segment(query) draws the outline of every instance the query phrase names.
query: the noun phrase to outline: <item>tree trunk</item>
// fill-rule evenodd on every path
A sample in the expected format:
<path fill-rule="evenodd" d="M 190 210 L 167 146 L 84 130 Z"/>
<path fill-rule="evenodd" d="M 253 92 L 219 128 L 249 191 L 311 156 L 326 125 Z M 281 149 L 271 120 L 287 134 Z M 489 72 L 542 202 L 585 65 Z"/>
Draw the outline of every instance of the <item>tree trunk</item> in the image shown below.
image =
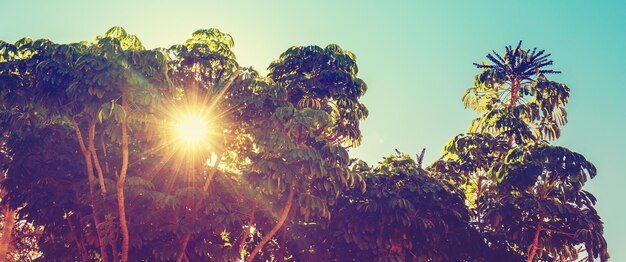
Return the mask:
<path fill-rule="evenodd" d="M 128 169 L 129 149 L 128 126 L 127 128 L 128 111 L 126 87 L 123 87 L 122 104 L 125 114 L 121 122 L 122 136 L 122 164 L 119 177 L 117 183 L 117 196 L 119 213 L 120 227 L 122 235 L 122 245 L 121 262 L 127 262 L 129 250 L 129 234 L 127 225 L 124 192 L 125 181 Z"/>
<path fill-rule="evenodd" d="M 539 236 L 542 229 L 543 221 L 544 217 L 543 214 L 541 214 L 538 221 L 533 240 L 533 243 L 531 244 L 529 256 L 527 262 L 531 262 L 533 261 L 538 248 L 539 242 L 538 244 L 539 238 Z"/>
<path fill-rule="evenodd" d="M 252 262 L 258 253 L 263 247 L 266 243 L 270 241 L 271 239 L 277 232 L 282 226 L 286 220 L 290 211 L 291 207 L 292 206 L 296 188 L 295 183 L 290 189 L 285 206 L 279 218 L 277 223 L 271 230 L 268 234 L 264 236 L 260 243 L 254 249 L 251 254 L 246 261 L 248 262 Z"/>
<path fill-rule="evenodd" d="M 183 237 L 183 240 L 182 240 L 180 253 L 177 259 L 177 262 L 182 262 L 184 258 L 186 255 L 186 249 L 191 236 L 191 234 L 190 233 L 186 233 Z"/>
<path fill-rule="evenodd" d="M 218 168 L 218 167 L 221 163 L 224 154 L 223 152 L 219 154 L 218 154 L 216 162 L 209 173 L 207 179 L 204 184 L 202 189 L 204 192 L 208 192 L 208 188 L 209 189 L 215 174 Z"/>
<path fill-rule="evenodd" d="M 204 192 L 208 192 L 208 190 L 215 174 L 222 159 L 224 153 L 220 153 L 215 164 L 212 168 L 208 175 L 207 179 L 204 184 L 202 189 Z M 185 255 L 186 247 L 187 249 L 188 241 L 190 240 L 191 234 L 187 233 L 183 236 L 183 240 L 182 240 L 180 253 L 177 259 L 177 262 L 182 262 Z M 200 202 L 194 205 L 195 207 L 192 212 L 196 212 L 199 207 L 202 203 L 203 202 L 199 201 Z"/>
<path fill-rule="evenodd" d="M 511 110 L 516 105 L 519 99 L 520 82 L 521 81 L 515 78 L 511 80 L 510 100 L 509 107 Z M 508 137 L 508 142 L 507 140 L 508 147 L 510 150 L 513 146 L 514 137 L 511 133 Z"/>
<path fill-rule="evenodd" d="M 245 231 L 240 243 L 238 251 L 239 258 L 243 261 L 244 257 L 243 256 L 243 250 L 244 250 L 247 238 L 252 232 L 252 228 L 255 220 L 255 216 L 257 205 L 257 201 L 255 200 L 250 214 L 249 216 L 248 229 Z"/>
<path fill-rule="evenodd" d="M 285 260 L 286 246 L 287 241 L 286 236 L 287 227 L 283 227 L 280 229 L 280 233 L 277 238 L 277 242 L 279 246 L 278 248 L 279 248 L 276 255 L 276 262 L 284 262 Z"/>
<path fill-rule="evenodd" d="M 107 158 L 107 153 L 106 146 L 104 140 L 104 136 L 101 132 L 100 137 L 100 142 L 103 154 L 105 167 L 104 171 L 106 175 L 108 175 L 110 174 L 110 170 L 109 165 Z"/>
<path fill-rule="evenodd" d="M 96 150 L 95 145 L 95 123 L 93 120 L 89 120 L 88 137 L 88 149 L 93 159 L 93 164 L 97 172 L 100 189 L 103 198 L 106 197 L 106 187 L 104 181 L 104 177 L 102 167 L 99 160 Z"/>
<path fill-rule="evenodd" d="M 95 140 L 95 128 L 96 124 L 93 120 L 89 120 L 88 139 L 88 149 L 91 155 L 93 160 L 93 164 L 96 170 L 100 187 L 101 194 L 103 198 L 106 198 L 106 186 L 104 180 L 104 174 L 103 169 L 96 151 Z M 116 244 L 117 241 L 113 238 L 113 234 L 109 232 L 108 237 L 110 242 L 112 254 L 113 254 L 113 261 L 119 261 L 119 256 Z M 112 217 L 105 215 L 105 219 L 110 228 L 114 228 L 114 222 Z M 105 145 L 102 136 L 100 136 L 103 150 L 105 150 Z M 106 151 L 102 151 L 105 157 L 106 157 Z"/>
<path fill-rule="evenodd" d="M 483 176 L 479 176 L 477 179 L 477 188 L 476 195 L 475 204 L 478 205 L 480 197 L 481 197 L 483 190 L 482 184 L 483 180 Z"/>
<path fill-rule="evenodd" d="M 4 218 L 5 219 L 3 224 L 2 235 L 0 238 L 0 261 L 5 261 L 8 255 L 9 249 L 11 243 L 15 220 L 15 211 L 11 209 L 8 204 L 5 204 L 3 208 Z"/>
<path fill-rule="evenodd" d="M 120 256 L 119 251 L 117 247 L 117 239 L 116 234 L 111 233 L 110 236 L 109 240 L 110 240 L 111 249 L 113 256 L 113 261 L 120 261 Z M 115 228 L 115 225 L 112 225 L 112 228 Z"/>
<path fill-rule="evenodd" d="M 78 233 L 73 223 L 72 222 L 72 217 L 74 216 L 67 216 L 66 219 L 68 223 L 70 230 L 74 237 L 76 243 L 81 255 L 81 258 L 83 262 L 87 262 L 88 260 L 88 256 L 87 251 L 83 243 L 82 239 Z"/>
<path fill-rule="evenodd" d="M 97 203 L 94 199 L 95 193 L 95 176 L 93 170 L 93 166 L 91 157 L 90 152 L 85 145 L 82 137 L 82 133 L 78 124 L 72 116 L 69 119 L 75 130 L 75 133 L 78 140 L 81 151 L 86 162 L 86 167 L 88 178 L 90 197 L 91 206 L 93 214 L 95 226 L 96 233 L 103 262 L 108 262 L 109 260 L 108 254 L 106 251 L 106 244 L 104 240 L 103 235 L 101 231 L 101 222 L 98 215 L 98 210 Z"/>
<path fill-rule="evenodd" d="M 517 103 L 519 99 L 520 84 L 520 80 L 513 78 L 511 81 L 510 100 L 509 107 L 514 107 Z"/>

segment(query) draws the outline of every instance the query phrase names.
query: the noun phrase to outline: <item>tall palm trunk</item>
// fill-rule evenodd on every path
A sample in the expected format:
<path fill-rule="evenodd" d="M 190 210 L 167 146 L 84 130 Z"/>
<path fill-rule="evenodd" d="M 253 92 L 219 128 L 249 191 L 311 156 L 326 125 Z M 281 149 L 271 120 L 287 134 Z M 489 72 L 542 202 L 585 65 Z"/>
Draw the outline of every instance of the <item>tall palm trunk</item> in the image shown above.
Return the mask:
<path fill-rule="evenodd" d="M 280 216 L 276 224 L 267 235 L 265 235 L 259 244 L 255 248 L 250 255 L 246 261 L 248 262 L 252 262 L 258 253 L 263 247 L 266 243 L 270 241 L 271 239 L 278 231 L 282 226 L 286 220 L 290 211 L 292 206 L 296 188 L 294 183 L 290 188 L 286 203 Z"/>
<path fill-rule="evenodd" d="M 120 227 L 122 235 L 122 245 L 121 262 L 127 262 L 129 250 L 129 233 L 127 225 L 125 204 L 124 191 L 125 182 L 128 169 L 129 148 L 128 127 L 127 128 L 128 115 L 127 92 L 126 87 L 124 87 L 122 93 L 122 107 L 126 113 L 121 122 L 122 136 L 122 164 L 119 177 L 117 183 L 117 196 L 119 213 Z"/>
<path fill-rule="evenodd" d="M 540 233 L 542 230 L 543 221 L 544 217 L 543 215 L 540 215 L 537 224 L 533 240 L 533 242 L 530 248 L 529 256 L 527 262 L 531 262 L 533 261 L 537 251 L 539 243 L 539 237 Z"/>
<path fill-rule="evenodd" d="M 11 245 L 12 236 L 15 220 L 15 210 L 11 209 L 8 204 L 5 204 L 3 208 L 4 218 L 4 222 L 2 231 L 2 235 L 0 238 L 0 261 L 5 261 L 9 251 L 10 243 Z"/>
<path fill-rule="evenodd" d="M 94 198 L 95 194 L 95 184 L 94 186 L 95 178 L 92 160 L 90 152 L 85 145 L 84 141 L 82 137 L 82 133 L 78 124 L 73 117 L 69 117 L 70 121 L 75 131 L 76 136 L 78 140 L 80 148 L 86 163 L 86 167 L 88 178 L 91 207 L 92 209 L 95 226 L 96 234 L 98 238 L 100 251 L 102 258 L 103 262 L 108 262 L 109 260 L 108 254 L 106 248 L 106 243 L 104 240 L 102 230 L 101 221 L 98 214 L 99 209 L 96 202 Z"/>
<path fill-rule="evenodd" d="M 514 77 L 511 81 L 510 99 L 509 108 L 513 109 L 517 103 L 519 99 L 520 84 L 520 80 L 515 78 Z M 514 137 L 511 133 L 508 137 L 508 142 L 507 140 L 508 147 L 510 150 L 513 146 Z"/>

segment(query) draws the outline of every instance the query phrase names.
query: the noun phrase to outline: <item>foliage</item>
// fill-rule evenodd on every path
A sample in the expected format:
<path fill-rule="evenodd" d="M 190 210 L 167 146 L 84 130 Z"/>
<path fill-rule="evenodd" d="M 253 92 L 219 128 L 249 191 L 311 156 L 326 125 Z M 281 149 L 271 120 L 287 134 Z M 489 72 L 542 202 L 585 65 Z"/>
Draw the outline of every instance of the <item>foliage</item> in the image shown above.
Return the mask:
<path fill-rule="evenodd" d="M 546 79 L 546 75 L 559 72 L 545 68 L 553 63 L 543 51 L 507 47 L 505 56 L 493 53 L 487 57 L 493 64 L 476 64 L 482 71 L 463 97 L 465 105 L 480 114 L 473 122 L 469 133 L 456 136 L 445 148 L 443 157 L 425 169 L 420 162 L 400 152 L 385 158 L 376 167 L 349 157 L 349 149 L 362 141 L 360 122 L 369 114 L 361 99 L 368 87 L 359 77 L 355 54 L 336 45 L 291 47 L 270 64 L 265 77 L 252 68 L 241 67 L 235 58 L 233 37 L 216 29 L 196 30 L 186 42 L 166 48 L 146 49 L 137 37 L 116 26 L 91 42 L 60 44 L 44 39 L 24 38 L 13 44 L 0 41 L 0 128 L 2 135 L 3 204 L 17 212 L 15 247 L 38 255 L 40 261 L 123 261 L 125 241 L 129 241 L 128 261 L 316 261 L 521 261 L 529 257 L 549 261 L 577 258 L 583 245 L 590 257 L 608 258 L 601 219 L 594 208 L 595 198 L 582 186 L 597 174 L 595 167 L 580 154 L 546 142 L 557 139 L 566 120 L 565 108 L 570 90 L 566 85 Z M 182 114 L 192 113 L 208 116 L 210 142 L 189 148 L 175 143 L 170 130 Z M 11 253 L 16 260 L 27 259 L 25 251 Z"/>
<path fill-rule="evenodd" d="M 533 140 L 556 140 L 560 135 L 560 126 L 564 125 L 567 121 L 564 105 L 568 102 L 570 89 L 567 85 L 548 80 L 545 74 L 557 74 L 561 72 L 544 68 L 553 64 L 553 61 L 547 58 L 551 55 L 542 50 L 537 52 L 537 49 L 527 50 L 521 49 L 521 40 L 516 48 L 506 47 L 504 58 L 494 51 L 486 57 L 495 64 L 491 65 L 486 63 L 474 65 L 484 70 L 476 75 L 473 87 L 469 88 L 463 96 L 465 107 L 474 109 L 480 116 L 472 122 L 470 132 L 489 133 L 500 134 L 515 138 L 517 144 L 523 144 Z"/>
<path fill-rule="evenodd" d="M 346 193 L 341 200 L 336 212 L 333 229 L 346 244 L 354 246 L 358 252 L 343 254 L 341 261 L 351 257 L 367 260 L 374 255 L 376 261 L 418 261 L 429 259 L 436 261 L 471 261 L 471 246 L 467 245 L 471 236 L 468 220 L 470 212 L 465 205 L 463 195 L 450 184 L 438 180 L 419 167 L 415 161 L 403 153 L 386 157 L 379 165 L 372 169 L 361 163 L 355 164 L 353 171 L 359 174 L 366 185 Z"/>
<path fill-rule="evenodd" d="M 349 51 L 341 49 L 338 45 L 331 44 L 323 48 L 317 46 L 293 47 L 284 52 L 277 61 L 272 62 L 269 67 L 269 76 L 277 83 L 285 87 L 289 93 L 288 101 L 303 108 L 307 105 L 315 105 L 307 107 L 318 107 L 330 115 L 333 119 L 329 132 L 336 141 L 344 141 L 356 145 L 360 144 L 361 134 L 359 127 L 359 122 L 367 117 L 368 113 L 367 108 L 357 100 L 366 93 L 367 87 L 364 81 L 357 77 L 358 69 L 355 55 Z"/>
<path fill-rule="evenodd" d="M 606 243 L 603 236 L 603 224 L 594 207 L 595 197 L 583 189 L 585 182 L 596 175 L 596 168 L 581 155 L 566 148 L 552 145 L 547 141 L 557 139 L 560 135 L 560 127 L 567 122 L 564 106 L 568 101 L 570 89 L 564 84 L 548 80 L 545 74 L 560 73 L 554 70 L 545 68 L 553 63 L 543 51 L 521 49 L 521 43 L 515 48 L 507 46 L 504 57 L 495 52 L 486 56 L 493 64 L 474 64 L 484 70 L 476 75 L 474 86 L 468 89 L 463 98 L 466 107 L 474 109 L 479 115 L 472 123 L 469 133 L 456 136 L 444 149 L 444 156 L 429 167 L 438 177 L 452 182 L 464 190 L 474 212 L 472 219 L 485 236 L 487 243 L 503 243 L 512 251 L 525 256 L 531 261 L 536 257 L 546 261 L 578 259 L 582 245 L 590 260 L 594 257 L 604 261 L 608 258 Z"/>

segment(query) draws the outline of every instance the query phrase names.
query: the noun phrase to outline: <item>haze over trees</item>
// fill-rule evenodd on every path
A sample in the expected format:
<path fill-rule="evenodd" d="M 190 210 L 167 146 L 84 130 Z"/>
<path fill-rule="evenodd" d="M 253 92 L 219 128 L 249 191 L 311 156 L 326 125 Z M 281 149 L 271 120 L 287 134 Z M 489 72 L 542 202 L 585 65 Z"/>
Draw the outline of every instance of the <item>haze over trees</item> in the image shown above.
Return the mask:
<path fill-rule="evenodd" d="M 359 77 L 355 54 L 336 45 L 291 47 L 269 65 L 267 77 L 237 63 L 231 36 L 216 29 L 198 30 L 184 43 L 165 48 L 146 49 L 137 37 L 116 26 L 92 41 L 64 44 L 24 38 L 14 43 L 0 42 L 0 93 L 2 233 L 0 240 L 0 260 L 19 261 L 581 261 L 608 260 L 602 220 L 594 207 L 596 199 L 583 188 L 586 181 L 596 176 L 596 168 L 581 154 L 551 143 L 560 136 L 560 127 L 567 122 L 565 106 L 571 92 L 567 85 L 549 80 L 548 76 L 557 73 L 546 51 L 509 45 L 503 54 L 494 51 L 479 68 L 472 87 L 462 96 L 465 106 L 478 112 L 468 131 L 451 139 L 438 160 L 429 165 L 402 152 L 393 152 L 375 166 L 349 157 L 349 149 L 358 146 L 363 136 L 358 124 L 369 114 L 361 99 L 369 88 Z"/>

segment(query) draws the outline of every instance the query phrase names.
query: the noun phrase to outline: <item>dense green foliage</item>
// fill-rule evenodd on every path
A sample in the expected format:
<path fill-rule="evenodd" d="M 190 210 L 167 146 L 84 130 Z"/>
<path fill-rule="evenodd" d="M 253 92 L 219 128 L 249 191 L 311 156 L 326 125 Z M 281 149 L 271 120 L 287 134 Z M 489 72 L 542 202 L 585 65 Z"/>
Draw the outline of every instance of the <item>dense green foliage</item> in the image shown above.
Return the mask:
<path fill-rule="evenodd" d="M 216 29 L 198 30 L 184 43 L 167 48 L 146 49 L 137 37 L 116 26 L 91 42 L 63 44 L 25 38 L 13 44 L 0 41 L 0 126 L 2 133 L 2 204 L 17 217 L 11 250 L 6 254 L 11 260 L 68 261 L 517 261 L 529 260 L 556 261 L 580 259 L 582 254 L 605 261 L 608 257 L 601 219 L 594 208 L 595 197 L 583 189 L 585 182 L 596 175 L 596 168 L 580 154 L 549 143 L 559 137 L 570 90 L 566 85 L 548 80 L 545 74 L 559 72 L 544 68 L 552 64 L 543 51 L 507 47 L 504 58 L 495 52 L 487 57 L 493 64 L 482 63 L 474 84 L 463 97 L 465 105 L 480 114 L 467 133 L 457 136 L 445 147 L 443 156 L 429 167 L 399 151 L 374 166 L 349 157 L 348 150 L 362 141 L 359 123 L 369 114 L 361 99 L 368 87 L 358 76 L 356 55 L 335 45 L 291 47 L 269 65 L 267 77 L 237 64 L 232 37 Z M 208 143 L 196 145 L 180 145 L 170 133 L 178 118 L 193 112 L 209 118 Z"/>
<path fill-rule="evenodd" d="M 560 127 L 567 122 L 564 106 L 568 101 L 570 89 L 567 85 L 549 80 L 545 74 L 554 74 L 560 72 L 545 68 L 553 63 L 543 51 L 521 49 L 521 41 L 516 48 L 508 46 L 503 57 L 494 52 L 486 57 L 495 64 L 474 64 L 484 70 L 476 75 L 474 86 L 468 89 L 463 98 L 466 107 L 474 109 L 480 115 L 472 122 L 470 133 L 457 136 L 444 148 L 444 156 L 430 167 L 440 178 L 450 181 L 465 191 L 473 215 L 472 222 L 483 234 L 499 236 L 513 252 L 528 256 L 528 261 L 538 258 L 545 261 L 577 259 L 583 249 L 591 259 L 599 257 L 603 262 L 608 258 L 607 247 L 603 235 L 603 224 L 594 207 L 596 201 L 593 195 L 583 189 L 585 182 L 596 175 L 596 168 L 581 155 L 568 149 L 550 144 L 549 140 L 556 140 L 560 135 Z"/>

